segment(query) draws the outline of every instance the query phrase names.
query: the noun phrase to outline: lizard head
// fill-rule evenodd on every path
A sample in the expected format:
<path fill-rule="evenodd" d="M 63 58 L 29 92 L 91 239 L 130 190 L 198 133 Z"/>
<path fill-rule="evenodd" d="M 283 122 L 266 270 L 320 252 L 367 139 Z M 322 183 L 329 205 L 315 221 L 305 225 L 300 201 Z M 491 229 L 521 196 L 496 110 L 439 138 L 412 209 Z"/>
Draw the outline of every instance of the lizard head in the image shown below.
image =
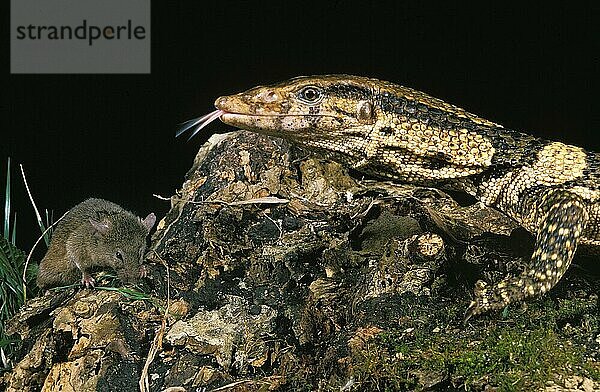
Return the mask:
<path fill-rule="evenodd" d="M 378 113 L 375 103 L 376 93 L 381 86 L 382 82 L 372 79 L 347 75 L 324 75 L 322 76 L 298 77 L 273 85 L 255 87 L 243 92 L 217 98 L 215 104 L 217 110 L 203 117 L 188 121 L 180 128 L 178 135 L 191 128 L 195 128 L 192 136 L 209 123 L 219 118 L 225 123 L 246 130 L 284 138 L 306 147 L 326 150 L 330 152 L 336 150 L 336 146 L 347 154 L 347 148 L 341 145 L 351 138 L 362 142 L 373 129 L 378 119 Z"/>
<path fill-rule="evenodd" d="M 247 130 L 285 138 L 310 147 L 315 144 L 326 143 L 330 149 L 330 143 L 344 139 L 344 136 L 365 137 L 372 129 L 377 119 L 370 79 L 344 75 L 325 75 L 327 76 L 299 77 L 273 85 L 256 87 L 241 93 L 219 97 L 215 102 L 215 107 L 222 112 L 220 118 L 224 123 Z"/>

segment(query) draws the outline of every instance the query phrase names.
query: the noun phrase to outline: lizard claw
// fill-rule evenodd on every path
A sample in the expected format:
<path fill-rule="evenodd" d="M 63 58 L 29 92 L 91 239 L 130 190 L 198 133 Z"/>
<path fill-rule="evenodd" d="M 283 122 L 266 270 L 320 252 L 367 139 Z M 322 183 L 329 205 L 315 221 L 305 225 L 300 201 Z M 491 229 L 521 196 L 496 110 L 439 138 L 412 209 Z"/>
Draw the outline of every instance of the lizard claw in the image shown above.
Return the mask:
<path fill-rule="evenodd" d="M 142 278 L 146 278 L 148 275 L 148 271 L 146 267 L 147 266 L 142 265 L 139 269 L 139 277 Z"/>
<path fill-rule="evenodd" d="M 486 296 L 485 296 L 487 285 L 484 281 L 478 280 L 475 285 L 474 292 L 474 300 L 470 304 L 465 313 L 463 320 L 463 324 L 466 324 L 471 317 L 479 314 L 485 312 L 489 306 Z"/>
<path fill-rule="evenodd" d="M 468 321 L 471 317 L 480 313 L 481 311 L 479 305 L 477 301 L 472 301 L 468 307 L 465 313 L 463 320 L 463 325 L 466 325 Z"/>

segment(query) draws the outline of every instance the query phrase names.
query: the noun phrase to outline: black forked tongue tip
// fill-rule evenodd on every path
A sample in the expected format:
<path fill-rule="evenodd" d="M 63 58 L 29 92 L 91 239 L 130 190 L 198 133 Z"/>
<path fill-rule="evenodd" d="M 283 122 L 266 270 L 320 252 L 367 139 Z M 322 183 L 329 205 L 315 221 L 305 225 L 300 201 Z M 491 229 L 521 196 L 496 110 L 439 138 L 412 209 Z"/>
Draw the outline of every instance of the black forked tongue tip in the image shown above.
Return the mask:
<path fill-rule="evenodd" d="M 222 110 L 216 110 L 204 116 L 186 121 L 187 122 L 182 123 L 176 132 L 176 137 L 178 137 L 189 129 L 193 129 L 192 135 L 188 138 L 188 142 L 196 134 L 202 129 L 215 120 L 221 117 L 225 112 Z"/>
<path fill-rule="evenodd" d="M 186 131 L 194 126 L 200 119 L 201 118 L 195 118 L 181 123 L 176 131 L 176 137 L 178 137 Z"/>

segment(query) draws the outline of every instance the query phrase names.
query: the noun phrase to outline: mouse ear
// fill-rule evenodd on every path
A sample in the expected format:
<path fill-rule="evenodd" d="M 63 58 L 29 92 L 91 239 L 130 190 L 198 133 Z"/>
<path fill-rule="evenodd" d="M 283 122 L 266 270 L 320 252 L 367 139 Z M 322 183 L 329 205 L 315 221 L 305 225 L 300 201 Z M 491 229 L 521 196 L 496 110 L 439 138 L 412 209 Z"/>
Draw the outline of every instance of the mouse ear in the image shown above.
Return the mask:
<path fill-rule="evenodd" d="M 106 221 L 102 221 L 104 222 L 97 221 L 89 217 L 89 221 L 94 228 L 96 230 L 102 234 L 106 234 L 110 229 L 110 224 Z"/>
<path fill-rule="evenodd" d="M 143 223 L 146 227 L 148 231 L 150 231 L 154 225 L 156 221 L 156 217 L 154 213 L 150 213 L 143 221 Z"/>

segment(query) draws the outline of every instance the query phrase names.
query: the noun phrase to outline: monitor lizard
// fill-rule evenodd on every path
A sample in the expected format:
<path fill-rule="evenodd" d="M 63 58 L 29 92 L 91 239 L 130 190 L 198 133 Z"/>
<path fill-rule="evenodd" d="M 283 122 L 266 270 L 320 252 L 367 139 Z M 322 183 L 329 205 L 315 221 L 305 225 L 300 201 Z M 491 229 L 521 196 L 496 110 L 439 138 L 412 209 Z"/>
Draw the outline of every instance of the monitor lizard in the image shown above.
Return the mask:
<path fill-rule="evenodd" d="M 192 135 L 217 118 L 230 125 L 246 130 L 286 139 L 304 148 L 367 174 L 398 181 L 466 192 L 481 202 L 506 214 L 535 236 L 535 248 L 527 268 L 518 276 L 509 276 L 491 286 L 480 280 L 475 285 L 474 298 L 466 312 L 465 319 L 548 291 L 561 279 L 573 259 L 578 244 L 600 246 L 600 203 L 600 155 L 575 146 L 546 140 L 509 129 L 419 91 L 377 79 L 347 75 L 325 75 L 294 78 L 278 84 L 256 87 L 237 94 L 219 97 L 215 102 L 216 111 L 183 124 L 177 135 L 188 129 L 195 129 Z"/>

